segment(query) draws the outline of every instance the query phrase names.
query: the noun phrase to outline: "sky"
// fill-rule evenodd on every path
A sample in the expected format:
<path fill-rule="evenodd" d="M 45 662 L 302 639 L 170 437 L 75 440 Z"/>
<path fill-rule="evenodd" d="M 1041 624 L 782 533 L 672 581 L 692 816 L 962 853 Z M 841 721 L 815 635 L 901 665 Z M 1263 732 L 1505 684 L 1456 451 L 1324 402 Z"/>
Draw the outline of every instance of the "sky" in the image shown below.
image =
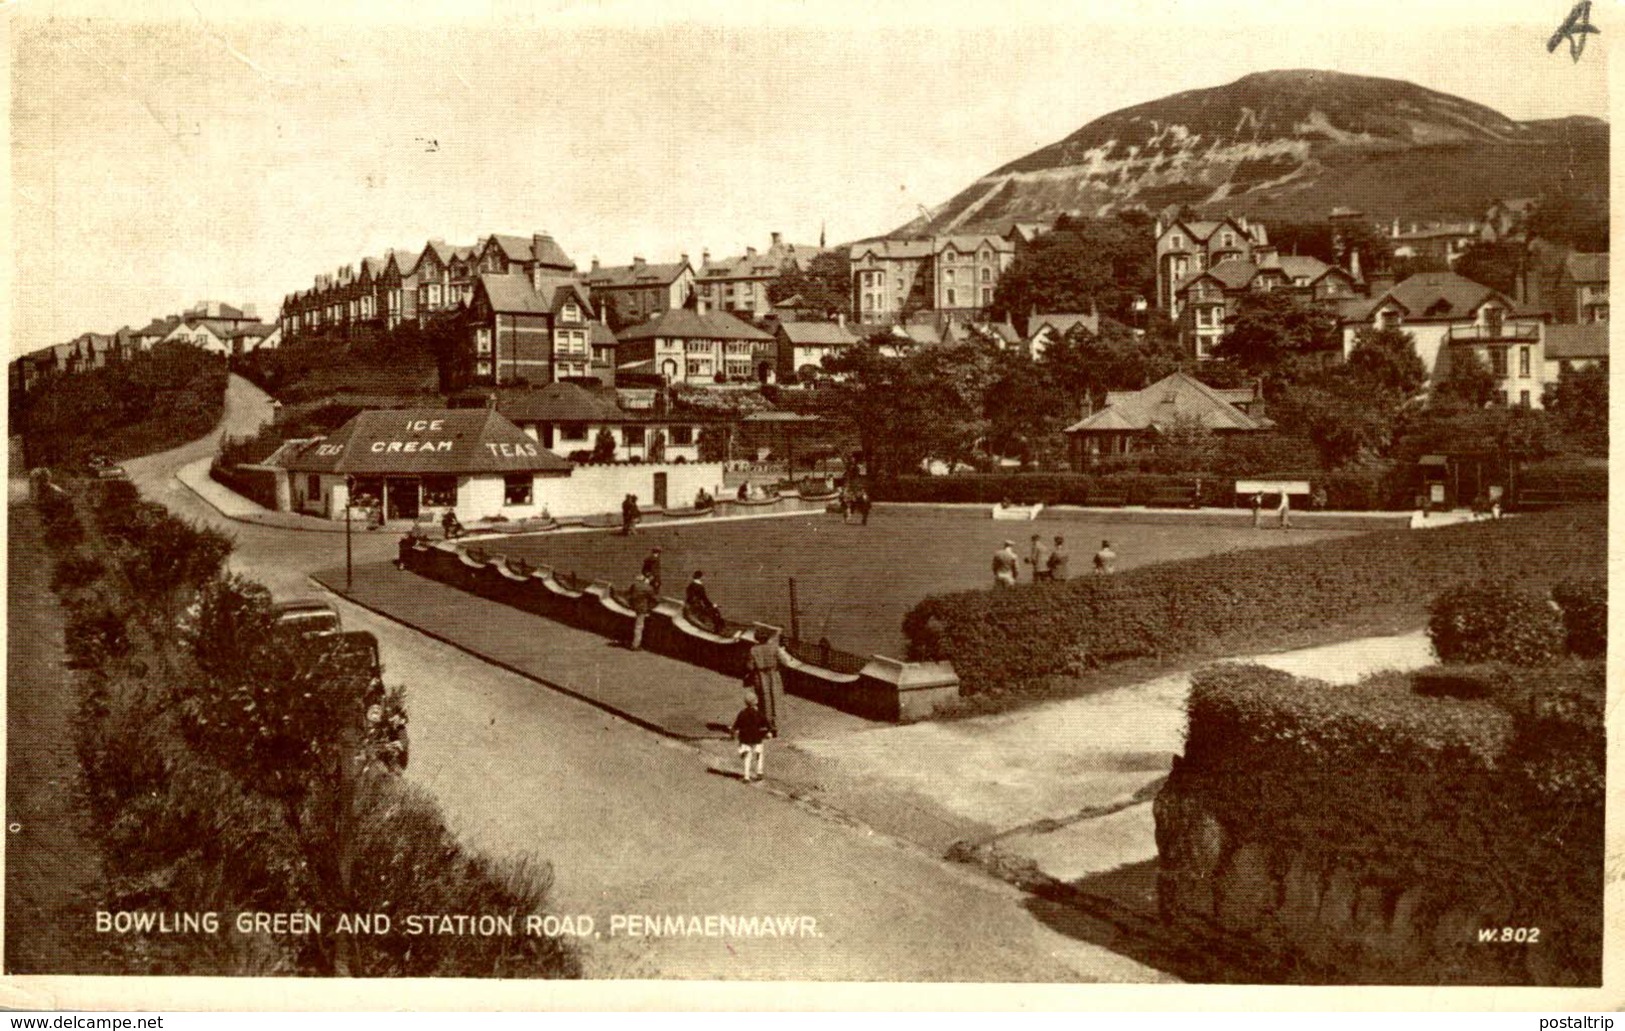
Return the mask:
<path fill-rule="evenodd" d="M 889 231 L 988 172 L 1121 107 L 1275 68 L 1318 68 L 1400 78 L 1488 105 L 1515 119 L 1610 114 L 1605 45 L 1615 31 L 1614 4 L 1594 5 L 1599 28 L 1579 63 L 1544 49 L 1570 2 L 1311 3 L 1075 5 L 932 2 L 686 2 L 318 4 L 208 1 L 20 3 L 0 26 L 11 86 L 9 268 L 7 334 L 13 354 L 178 311 L 202 299 L 254 304 L 264 317 L 317 274 L 392 247 L 419 250 L 431 236 L 465 244 L 491 232 L 550 232 L 579 266 L 732 254 L 767 246 L 772 231 L 795 243 L 846 241 Z"/>

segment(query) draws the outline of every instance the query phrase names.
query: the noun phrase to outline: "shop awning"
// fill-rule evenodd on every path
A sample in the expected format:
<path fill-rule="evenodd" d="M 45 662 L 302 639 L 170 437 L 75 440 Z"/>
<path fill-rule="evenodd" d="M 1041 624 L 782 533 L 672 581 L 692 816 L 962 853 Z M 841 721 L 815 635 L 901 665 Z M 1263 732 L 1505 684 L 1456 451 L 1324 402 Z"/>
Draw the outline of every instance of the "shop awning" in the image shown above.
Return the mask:
<path fill-rule="evenodd" d="M 489 409 L 406 409 L 362 412 L 328 437 L 311 442 L 293 453 L 280 455 L 277 462 L 287 470 L 309 473 L 411 475 L 536 472 L 569 474 L 573 466 L 535 441 L 497 412 Z"/>

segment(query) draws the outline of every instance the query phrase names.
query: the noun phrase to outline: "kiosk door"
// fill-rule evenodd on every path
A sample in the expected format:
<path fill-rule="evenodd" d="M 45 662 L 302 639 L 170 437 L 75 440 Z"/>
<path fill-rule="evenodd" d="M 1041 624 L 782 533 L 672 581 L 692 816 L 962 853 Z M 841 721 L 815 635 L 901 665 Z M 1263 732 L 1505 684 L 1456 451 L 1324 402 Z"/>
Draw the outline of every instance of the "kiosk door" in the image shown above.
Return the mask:
<path fill-rule="evenodd" d="M 385 480 L 386 519 L 416 519 L 419 514 L 419 480 L 415 477 L 390 477 Z"/>

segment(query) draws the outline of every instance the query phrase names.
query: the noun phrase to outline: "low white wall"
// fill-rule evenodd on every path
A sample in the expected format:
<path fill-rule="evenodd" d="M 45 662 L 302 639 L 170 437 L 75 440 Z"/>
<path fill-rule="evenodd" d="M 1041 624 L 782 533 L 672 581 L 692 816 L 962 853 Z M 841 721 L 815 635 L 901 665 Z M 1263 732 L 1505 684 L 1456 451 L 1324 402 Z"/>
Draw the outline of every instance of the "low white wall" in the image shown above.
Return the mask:
<path fill-rule="evenodd" d="M 655 474 L 665 474 L 667 507 L 679 508 L 691 506 L 699 489 L 703 488 L 716 497 L 722 491 L 722 463 L 684 463 L 680 464 L 577 466 L 568 478 L 538 481 L 538 496 L 543 498 L 550 513 L 555 516 L 572 516 L 619 512 L 621 504 L 627 494 L 635 494 L 641 508 L 651 508 L 655 503 Z"/>
<path fill-rule="evenodd" d="M 654 507 L 656 474 L 666 477 L 667 508 L 691 507 L 701 487 L 716 497 L 723 495 L 723 466 L 721 462 L 648 465 L 575 466 L 569 475 L 534 475 L 531 503 L 524 505 L 505 505 L 504 478 L 499 474 L 458 477 L 456 512 L 465 525 L 497 514 L 513 521 L 545 512 L 555 517 L 618 514 L 625 495 L 634 493 L 642 509 Z M 312 499 L 302 498 L 305 474 L 298 474 L 291 485 L 294 504 L 301 510 L 340 520 L 344 519 L 345 481 L 343 476 L 322 475 L 323 497 Z M 419 517 L 427 522 L 436 522 L 445 509 L 425 506 Z"/>

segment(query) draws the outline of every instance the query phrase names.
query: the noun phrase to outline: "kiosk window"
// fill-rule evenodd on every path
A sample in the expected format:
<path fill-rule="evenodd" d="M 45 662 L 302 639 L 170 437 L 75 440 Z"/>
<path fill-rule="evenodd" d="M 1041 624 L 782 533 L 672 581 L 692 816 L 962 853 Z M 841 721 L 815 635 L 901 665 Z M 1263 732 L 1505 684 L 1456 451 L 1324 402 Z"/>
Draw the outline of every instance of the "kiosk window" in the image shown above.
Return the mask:
<path fill-rule="evenodd" d="M 530 472 L 504 475 L 504 504 L 510 506 L 529 505 L 532 501 L 533 478 Z"/>

